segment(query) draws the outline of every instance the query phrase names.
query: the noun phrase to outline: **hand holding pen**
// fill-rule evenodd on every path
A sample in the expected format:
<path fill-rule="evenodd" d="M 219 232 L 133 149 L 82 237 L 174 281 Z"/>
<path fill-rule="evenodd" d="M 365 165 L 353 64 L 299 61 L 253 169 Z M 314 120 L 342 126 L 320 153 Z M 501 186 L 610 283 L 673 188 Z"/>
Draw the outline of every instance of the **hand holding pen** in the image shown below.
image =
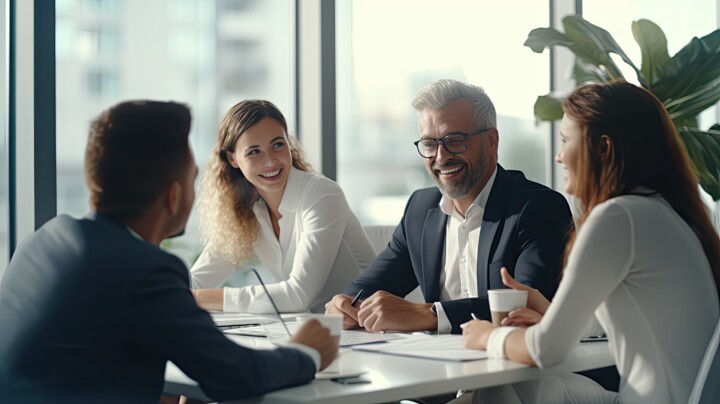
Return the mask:
<path fill-rule="evenodd" d="M 353 307 L 357 306 L 356 305 L 360 300 L 363 296 L 364 292 L 364 289 L 361 289 L 352 300 L 351 305 Z"/>
<path fill-rule="evenodd" d="M 330 302 L 325 304 L 326 313 L 331 314 L 343 314 L 343 329 L 359 328 L 358 317 L 358 309 L 356 307 L 361 301 L 364 295 L 364 289 L 361 289 L 351 300 L 351 296 L 340 294 L 334 296 Z"/>

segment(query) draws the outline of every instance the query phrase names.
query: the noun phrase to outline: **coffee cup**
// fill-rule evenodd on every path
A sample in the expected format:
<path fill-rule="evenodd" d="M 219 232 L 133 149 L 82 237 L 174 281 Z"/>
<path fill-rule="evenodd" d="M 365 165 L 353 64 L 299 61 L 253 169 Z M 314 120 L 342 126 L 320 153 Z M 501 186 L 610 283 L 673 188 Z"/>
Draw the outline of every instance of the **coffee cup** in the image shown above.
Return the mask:
<path fill-rule="evenodd" d="M 298 316 L 297 316 L 296 320 L 303 324 L 308 321 L 314 319 L 318 320 L 323 326 L 329 329 L 331 335 L 336 338 L 339 345 L 339 342 L 342 329 L 343 315 L 337 314 L 303 314 Z"/>
<path fill-rule="evenodd" d="M 343 320 L 343 315 L 337 314 L 305 314 L 297 316 L 296 320 L 303 324 L 308 321 L 315 319 L 319 321 L 321 325 L 329 329 L 331 335 L 335 340 L 338 347 L 339 345 Z M 339 360 L 335 359 L 327 368 L 323 370 L 323 374 L 336 374 L 340 373 Z"/>
<path fill-rule="evenodd" d="M 496 289 L 492 290 L 488 290 L 489 305 L 493 324 L 497 326 L 501 326 L 501 321 L 508 315 L 510 311 L 527 306 L 527 299 L 528 293 L 526 290 L 504 289 Z"/>

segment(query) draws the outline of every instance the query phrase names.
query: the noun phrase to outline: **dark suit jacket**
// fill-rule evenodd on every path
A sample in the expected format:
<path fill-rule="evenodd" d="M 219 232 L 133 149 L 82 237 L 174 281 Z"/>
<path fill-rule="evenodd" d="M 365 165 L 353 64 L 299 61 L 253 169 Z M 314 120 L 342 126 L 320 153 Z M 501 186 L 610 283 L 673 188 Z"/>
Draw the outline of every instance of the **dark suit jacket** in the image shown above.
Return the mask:
<path fill-rule="evenodd" d="M 165 363 L 170 360 L 197 382 L 207 395 L 218 400 L 256 396 L 276 389 L 306 383 L 314 378 L 315 366 L 311 358 L 298 350 L 287 348 L 257 351 L 239 346 L 218 331 L 208 313 L 197 306 L 189 289 L 188 269 L 179 259 L 132 235 L 127 228 L 104 215 L 96 214 L 79 220 L 63 215 L 51 220 L 20 245 L 0 281 L 0 401 L 7 398 L 12 402 L 157 402 L 163 388 Z"/>
<path fill-rule="evenodd" d="M 566 234 L 572 225 L 571 213 L 565 198 L 558 193 L 544 186 L 528 180 L 518 171 L 506 171 L 500 165 L 485 208 L 478 246 L 477 279 L 479 297 L 441 302 L 450 321 L 453 333 L 461 333 L 460 324 L 470 321 L 472 312 L 488 320 L 490 316 L 486 290 L 503 288 L 499 270 L 504 266 L 520 282 L 540 290 L 548 299 L 552 298 L 558 285 Z M 440 301 L 440 276 L 442 271 L 447 217 L 438 206 L 442 193 L 434 187 L 415 191 L 409 199 L 402 219 L 388 245 L 358 280 L 342 293 L 353 296 L 362 288 L 366 297 L 380 289 L 399 296 L 405 296 L 419 285 L 427 303 Z"/>

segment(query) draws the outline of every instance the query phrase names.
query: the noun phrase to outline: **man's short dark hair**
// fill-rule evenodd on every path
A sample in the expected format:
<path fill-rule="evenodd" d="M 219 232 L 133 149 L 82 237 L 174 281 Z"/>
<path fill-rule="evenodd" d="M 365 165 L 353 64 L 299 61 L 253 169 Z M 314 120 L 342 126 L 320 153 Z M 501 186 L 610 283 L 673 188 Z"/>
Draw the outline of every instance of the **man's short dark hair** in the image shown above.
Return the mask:
<path fill-rule="evenodd" d="M 85 155 L 85 176 L 90 192 L 90 205 L 96 210 L 121 221 L 134 219 L 143 215 L 151 205 L 174 182 L 180 182 L 186 172 L 190 154 L 188 139 L 191 122 L 190 110 L 187 106 L 177 103 L 139 100 L 119 103 L 105 111 L 92 123 Z"/>

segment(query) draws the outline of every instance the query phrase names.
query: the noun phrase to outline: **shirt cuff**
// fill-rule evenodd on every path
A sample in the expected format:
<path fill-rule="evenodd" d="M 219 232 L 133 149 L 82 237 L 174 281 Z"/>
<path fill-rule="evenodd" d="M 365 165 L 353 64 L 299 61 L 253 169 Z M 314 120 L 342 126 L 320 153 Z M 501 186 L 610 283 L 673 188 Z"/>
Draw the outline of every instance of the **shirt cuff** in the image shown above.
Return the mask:
<path fill-rule="evenodd" d="M 488 339 L 487 350 L 487 354 L 489 358 L 496 359 L 505 359 L 504 347 L 505 341 L 510 333 L 511 333 L 520 327 L 498 327 L 491 333 Z"/>
<path fill-rule="evenodd" d="M 306 354 L 311 357 L 315 365 L 316 372 L 319 370 L 321 357 L 319 352 L 313 348 L 309 347 L 309 346 L 297 343 L 285 343 L 284 347 L 296 349 Z"/>
<path fill-rule="evenodd" d="M 239 288 L 234 288 L 224 287 L 223 290 L 223 312 L 238 312 Z"/>
<path fill-rule="evenodd" d="M 436 301 L 434 304 L 436 311 L 437 315 L 438 325 L 437 330 L 438 334 L 446 334 L 451 333 L 452 327 L 448 318 L 445 312 L 441 303 Z"/>

